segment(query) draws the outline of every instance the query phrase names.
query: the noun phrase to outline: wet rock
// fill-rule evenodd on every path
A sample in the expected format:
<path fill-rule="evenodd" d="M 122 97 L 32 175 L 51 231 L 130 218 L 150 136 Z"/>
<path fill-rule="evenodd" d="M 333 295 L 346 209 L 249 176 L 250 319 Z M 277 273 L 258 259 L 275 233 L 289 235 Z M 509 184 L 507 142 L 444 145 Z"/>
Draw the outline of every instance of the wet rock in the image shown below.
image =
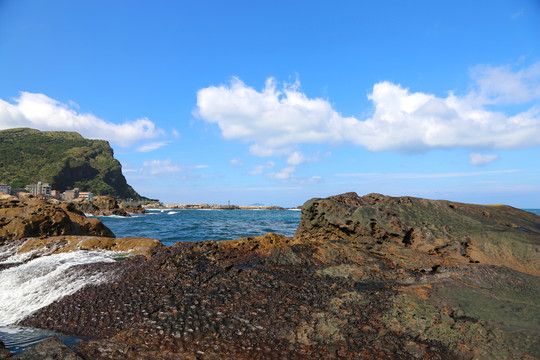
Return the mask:
<path fill-rule="evenodd" d="M 12 355 L 9 350 L 7 350 L 4 343 L 0 340 L 0 359 L 6 359 L 11 357 Z"/>
<path fill-rule="evenodd" d="M 48 360 L 81 360 L 82 358 L 56 337 L 52 337 L 26 350 L 19 354 L 13 356 L 11 359 L 16 360 L 35 360 L 39 359 Z"/>
<path fill-rule="evenodd" d="M 163 246 L 160 241 L 155 239 L 137 237 L 119 238 L 115 238 L 88 236 L 67 236 L 55 236 L 44 238 L 29 238 L 22 241 L 17 253 L 22 254 L 29 252 L 34 252 L 33 257 L 52 254 L 81 250 L 104 250 L 129 253 L 131 255 L 142 255 L 149 258 L 153 249 Z"/>
<path fill-rule="evenodd" d="M 126 205 L 120 204 L 121 209 L 122 209 L 128 213 L 133 214 L 146 214 L 147 212 L 145 208 L 140 205 L 135 205 L 137 206 L 131 205 Z"/>

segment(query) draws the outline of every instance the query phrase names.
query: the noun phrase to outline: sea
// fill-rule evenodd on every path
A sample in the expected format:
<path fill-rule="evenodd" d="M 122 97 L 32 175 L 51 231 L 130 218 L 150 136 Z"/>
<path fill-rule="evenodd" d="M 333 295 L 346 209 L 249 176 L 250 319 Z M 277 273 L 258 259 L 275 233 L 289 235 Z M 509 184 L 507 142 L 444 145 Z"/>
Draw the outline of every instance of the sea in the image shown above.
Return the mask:
<path fill-rule="evenodd" d="M 272 232 L 292 237 L 296 230 L 300 221 L 301 210 L 297 209 L 279 210 L 232 210 L 159 209 L 155 210 L 149 210 L 147 214 L 134 214 L 129 218 L 115 216 L 99 217 L 105 225 L 111 229 L 117 237 L 141 236 L 158 239 L 165 245 L 172 245 L 178 241 L 231 240 L 248 236 L 257 236 Z"/>
<path fill-rule="evenodd" d="M 90 277 L 81 276 L 78 272 L 78 265 L 87 263 L 116 261 L 115 255 L 108 252 L 89 251 L 85 252 L 81 251 L 47 256 L 29 260 L 16 254 L 17 248 L 0 247 L 0 338 L 11 352 L 16 354 L 51 336 L 58 336 L 69 346 L 88 340 L 84 338 L 67 336 L 46 331 L 17 326 L 17 322 L 40 308 L 76 291 L 89 284 L 95 284 L 106 281 L 108 274 L 96 274 Z M 148 237 L 158 239 L 165 245 L 172 245 L 179 241 L 231 240 L 243 237 L 263 235 L 272 232 L 292 237 L 300 221 L 301 213 L 298 209 L 282 210 L 196 210 L 158 209 L 151 210 L 146 214 L 134 214 L 130 218 L 113 216 L 99 218 L 115 233 L 116 237 Z M 524 209 L 530 212 L 540 215 L 540 209 Z M 6 267 L 7 263 L 15 266 Z"/>

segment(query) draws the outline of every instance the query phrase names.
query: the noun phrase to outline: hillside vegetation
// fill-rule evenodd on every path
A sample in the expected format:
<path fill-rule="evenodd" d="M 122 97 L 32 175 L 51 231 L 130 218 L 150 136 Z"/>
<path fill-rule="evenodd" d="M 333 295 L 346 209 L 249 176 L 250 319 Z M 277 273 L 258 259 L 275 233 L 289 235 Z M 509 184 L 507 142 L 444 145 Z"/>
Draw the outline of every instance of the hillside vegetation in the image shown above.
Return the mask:
<path fill-rule="evenodd" d="M 41 181 L 50 183 L 53 189 L 63 191 L 67 189 L 79 188 L 83 191 L 88 191 L 98 195 L 106 195 L 128 199 L 140 199 L 139 195 L 127 182 L 121 171 L 121 163 L 114 158 L 113 150 L 107 141 L 86 139 L 75 132 L 40 131 L 26 128 L 0 130 L 0 180 L 14 187 L 21 187 Z"/>

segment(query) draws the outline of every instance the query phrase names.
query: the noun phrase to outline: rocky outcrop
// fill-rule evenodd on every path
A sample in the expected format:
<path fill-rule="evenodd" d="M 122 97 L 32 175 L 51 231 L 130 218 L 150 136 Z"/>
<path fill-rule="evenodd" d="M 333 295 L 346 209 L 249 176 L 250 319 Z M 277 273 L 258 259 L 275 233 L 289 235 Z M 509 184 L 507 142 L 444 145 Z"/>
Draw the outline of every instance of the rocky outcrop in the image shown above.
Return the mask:
<path fill-rule="evenodd" d="M 324 199 L 312 199 L 304 205 L 301 223 L 294 239 L 274 234 L 222 242 L 209 241 L 178 244 L 154 249 L 148 259 L 136 257 L 121 262 L 99 265 L 116 274 L 113 281 L 85 288 L 42 309 L 23 321 L 23 325 L 41 327 L 65 333 L 89 336 L 93 339 L 76 347 L 84 358 L 197 359 L 471 359 L 540 358 L 538 293 L 540 284 L 535 261 L 538 256 L 540 217 L 507 207 L 482 206 L 408 198 L 394 198 L 373 194 L 362 197 L 350 193 Z"/>
<path fill-rule="evenodd" d="M 21 200 L 0 200 L 0 246 L 8 241 L 28 237 L 52 236 L 65 235 L 91 235 L 107 237 L 114 237 L 114 235 L 99 219 L 91 218 L 86 218 L 83 213 L 79 211 L 69 204 L 54 205 L 42 200 L 33 199 Z"/>
<path fill-rule="evenodd" d="M 53 254 L 82 250 L 103 250 L 127 253 L 131 255 L 142 255 L 149 258 L 153 249 L 163 246 L 159 240 L 139 237 L 115 238 L 88 236 L 78 236 L 72 235 L 70 236 L 55 236 L 43 238 L 29 238 L 17 243 L 17 247 L 16 254 L 20 255 L 30 253 L 32 258 Z"/>
<path fill-rule="evenodd" d="M 0 360 L 7 359 L 7 358 L 11 358 L 12 355 L 10 351 L 6 349 L 5 345 L 0 339 Z"/>
<path fill-rule="evenodd" d="M 77 354 L 60 340 L 56 337 L 52 337 L 10 358 L 14 360 L 35 360 L 40 359 L 75 360 L 82 360 L 83 358 Z"/>
<path fill-rule="evenodd" d="M 140 205 L 124 205 L 120 204 L 121 209 L 122 209 L 128 213 L 135 214 L 146 214 L 147 212 L 145 208 Z"/>
<path fill-rule="evenodd" d="M 124 209 L 119 206 L 117 200 L 113 198 L 106 196 L 97 196 L 91 200 L 79 200 L 72 202 L 73 206 L 83 213 L 92 215 L 97 216 L 111 216 L 113 215 L 126 217 L 130 217 L 129 213 Z"/>
<path fill-rule="evenodd" d="M 401 265 L 412 269 L 416 267 L 415 261 L 431 263 L 431 261 L 470 263 L 504 266 L 540 277 L 540 222 L 538 216 L 529 212 L 502 205 L 485 206 L 438 200 L 431 200 L 409 197 L 391 197 L 373 193 L 360 198 L 356 193 L 348 193 L 323 199 L 312 199 L 303 206 L 301 223 L 295 235 L 296 239 L 309 241 L 322 240 L 340 240 L 362 246 L 368 250 L 383 253 L 387 252 L 386 257 L 396 259 L 403 258 Z"/>

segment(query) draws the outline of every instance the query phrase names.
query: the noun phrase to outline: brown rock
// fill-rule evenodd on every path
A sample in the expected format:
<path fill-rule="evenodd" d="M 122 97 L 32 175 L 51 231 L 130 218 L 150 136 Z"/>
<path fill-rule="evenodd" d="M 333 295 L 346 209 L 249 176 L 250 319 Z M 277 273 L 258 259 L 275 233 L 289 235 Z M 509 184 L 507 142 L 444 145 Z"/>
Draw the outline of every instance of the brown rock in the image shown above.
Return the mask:
<path fill-rule="evenodd" d="M 426 262 L 426 255 L 450 262 L 491 264 L 507 266 L 516 270 L 540 276 L 540 227 L 540 216 L 508 206 L 497 205 L 487 206 L 451 202 L 442 200 L 431 200 L 409 197 L 393 197 L 376 194 L 371 194 L 361 197 L 354 193 L 347 193 L 322 199 L 312 199 L 303 206 L 301 222 L 294 239 L 307 241 L 324 240 L 335 240 L 350 241 L 371 248 L 382 249 L 393 258 L 410 257 L 410 267 L 417 267 L 416 261 Z M 432 266 L 430 262 L 423 265 Z M 400 261 L 405 265 L 406 261 Z"/>
<path fill-rule="evenodd" d="M 46 255 L 81 250 L 104 250 L 122 252 L 127 252 L 132 255 L 142 255 L 149 258 L 153 249 L 163 246 L 160 241 L 155 239 L 137 237 L 119 238 L 115 238 L 88 236 L 54 236 L 45 238 L 28 238 L 23 242 L 21 247 L 18 251 L 18 255 L 32 251 L 35 252 L 34 257 L 42 255 Z"/>
<path fill-rule="evenodd" d="M 145 208 L 144 208 L 140 205 L 136 206 L 122 206 L 121 208 L 127 212 L 127 213 L 138 214 L 146 214 L 147 212 Z"/>
<path fill-rule="evenodd" d="M 6 359 L 11 357 L 12 356 L 9 350 L 7 350 L 4 343 L 0 340 L 0 360 Z"/>
<path fill-rule="evenodd" d="M 117 200 L 113 198 L 106 196 L 97 196 L 91 200 L 79 200 L 72 202 L 73 206 L 84 213 L 89 214 L 96 216 L 109 216 L 114 215 L 119 216 L 130 217 L 129 213 L 125 210 L 119 207 Z"/>
<path fill-rule="evenodd" d="M 70 235 L 92 235 L 110 237 L 114 237 L 114 234 L 98 219 L 89 219 L 85 217 L 83 213 L 77 210 L 72 206 L 68 204 L 63 204 L 59 206 L 51 204 L 43 200 L 31 199 L 26 200 L 0 200 L 0 245 L 8 241 L 28 237 Z"/>
<path fill-rule="evenodd" d="M 13 360 L 36 360 L 38 359 L 77 360 L 83 359 L 56 337 L 52 337 L 12 357 Z"/>
<path fill-rule="evenodd" d="M 350 193 L 324 199 L 312 199 L 304 205 L 301 223 L 294 239 L 275 234 L 221 242 L 214 241 L 179 243 L 154 249 L 151 258 L 133 257 L 121 262 L 94 264 L 78 270 L 114 274 L 108 281 L 81 290 L 37 311 L 20 323 L 25 326 L 45 327 L 58 332 L 89 336 L 93 339 L 76 347 L 86 358 L 197 359 L 404 359 L 539 358 L 538 322 L 538 298 L 540 280 L 535 271 L 540 222 L 538 217 L 509 207 L 495 206 L 489 207 L 412 198 L 396 198 L 375 194 L 362 197 Z M 99 246 L 91 239 L 89 247 Z"/>

